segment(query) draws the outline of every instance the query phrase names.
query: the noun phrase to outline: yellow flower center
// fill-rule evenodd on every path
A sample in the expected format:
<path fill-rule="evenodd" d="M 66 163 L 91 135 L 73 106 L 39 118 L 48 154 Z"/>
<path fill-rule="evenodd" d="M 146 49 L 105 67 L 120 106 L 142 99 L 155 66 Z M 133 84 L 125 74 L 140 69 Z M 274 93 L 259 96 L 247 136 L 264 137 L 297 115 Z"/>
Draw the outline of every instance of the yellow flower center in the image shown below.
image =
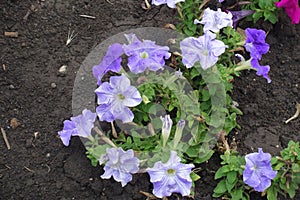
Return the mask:
<path fill-rule="evenodd" d="M 126 97 L 122 94 L 118 94 L 118 98 L 121 100 L 124 100 L 125 98 Z"/>
<path fill-rule="evenodd" d="M 145 52 L 140 53 L 141 58 L 145 58 L 143 59 L 148 58 L 149 58 L 149 57 L 148 53 L 144 51 Z"/>
<path fill-rule="evenodd" d="M 167 170 L 167 174 L 171 175 L 175 174 L 175 170 L 171 168 Z"/>

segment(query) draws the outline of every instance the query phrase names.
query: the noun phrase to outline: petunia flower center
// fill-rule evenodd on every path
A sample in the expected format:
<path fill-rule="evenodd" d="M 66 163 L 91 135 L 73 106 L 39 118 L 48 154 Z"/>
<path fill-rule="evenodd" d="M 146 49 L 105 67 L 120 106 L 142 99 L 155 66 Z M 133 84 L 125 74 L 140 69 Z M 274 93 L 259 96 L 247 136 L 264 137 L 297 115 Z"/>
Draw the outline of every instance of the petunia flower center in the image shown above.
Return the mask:
<path fill-rule="evenodd" d="M 174 175 L 175 174 L 175 170 L 171 168 L 167 170 L 167 174 L 170 175 Z"/>
<path fill-rule="evenodd" d="M 126 97 L 122 94 L 119 94 L 117 95 L 120 100 L 124 100 L 125 98 Z"/>
<path fill-rule="evenodd" d="M 208 56 L 209 55 L 209 51 L 208 50 L 204 50 L 203 53 L 203 55 Z"/>
<path fill-rule="evenodd" d="M 149 58 L 149 54 L 145 51 L 141 53 L 140 52 L 140 57 L 146 59 L 144 58 Z"/>

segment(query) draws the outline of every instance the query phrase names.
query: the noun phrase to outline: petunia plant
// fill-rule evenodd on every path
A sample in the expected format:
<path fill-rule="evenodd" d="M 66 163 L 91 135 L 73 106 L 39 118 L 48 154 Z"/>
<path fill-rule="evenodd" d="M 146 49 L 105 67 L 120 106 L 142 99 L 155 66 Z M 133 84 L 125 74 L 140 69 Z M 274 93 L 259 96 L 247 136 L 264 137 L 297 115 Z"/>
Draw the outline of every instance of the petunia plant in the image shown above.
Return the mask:
<path fill-rule="evenodd" d="M 136 173 L 148 173 L 153 187 L 153 194 L 157 197 L 162 198 L 177 193 L 186 196 L 193 194 L 194 182 L 200 178 L 196 173 L 198 164 L 208 161 L 215 152 L 219 139 L 226 143 L 224 139 L 234 128 L 239 128 L 235 118 L 242 113 L 231 99 L 234 77 L 239 76 L 242 70 L 255 70 L 257 75 L 266 79 L 270 83 L 269 73 L 271 69 L 269 65 L 261 65 L 263 56 L 268 53 L 270 47 L 266 42 L 267 35 L 265 31 L 253 28 L 237 31 L 237 22 L 248 15 L 253 14 L 253 10 L 230 10 L 222 6 L 226 1 L 218 1 L 218 8 L 214 9 L 205 1 L 163 0 L 152 0 L 151 4 L 157 6 L 165 4 L 172 9 L 177 8 L 182 21 L 177 27 L 179 33 L 177 38 L 170 38 L 172 44 L 162 45 L 132 33 L 123 35 L 127 42 L 111 44 L 99 64 L 93 66 L 92 70 L 95 80 L 94 89 L 96 100 L 94 110 L 84 109 L 81 114 L 64 121 L 63 129 L 58 133 L 64 145 L 68 147 L 72 136 L 78 136 L 84 139 L 87 155 L 93 166 L 101 165 L 104 169 L 101 179 L 112 178 L 125 187 Z M 241 156 L 227 145 L 225 153 L 221 157 L 221 168 L 215 173 L 215 179 L 220 180 L 212 196 L 237 199 L 249 199 L 249 191 L 253 190 L 267 195 L 269 199 L 281 191 L 286 192 L 292 197 L 297 186 L 286 178 L 283 182 L 278 178 L 279 174 L 283 177 L 290 174 L 298 184 L 298 157 L 299 145 L 295 143 L 282 153 L 282 157 L 274 158 L 260 147 L 257 152 L 250 153 L 245 156 Z M 250 2 L 239 2 L 239 6 Z M 273 15 L 267 19 L 274 19 Z M 278 184 L 281 189 L 277 189 Z"/>

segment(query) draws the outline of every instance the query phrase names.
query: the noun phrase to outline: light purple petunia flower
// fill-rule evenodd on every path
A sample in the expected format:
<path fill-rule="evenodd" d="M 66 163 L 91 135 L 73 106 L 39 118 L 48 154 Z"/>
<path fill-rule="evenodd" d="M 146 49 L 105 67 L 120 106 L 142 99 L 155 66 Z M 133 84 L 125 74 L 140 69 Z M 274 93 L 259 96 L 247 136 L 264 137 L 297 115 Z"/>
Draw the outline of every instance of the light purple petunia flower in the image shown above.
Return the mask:
<path fill-rule="evenodd" d="M 182 52 L 182 57 L 183 57 L 182 61 L 184 65 L 188 68 L 191 68 L 198 61 L 199 61 L 201 66 L 203 69 L 207 69 L 213 66 L 218 60 L 218 56 L 225 52 L 225 48 L 226 48 L 225 44 L 221 41 L 220 40 L 216 40 L 216 35 L 214 34 L 209 31 L 204 34 L 205 35 L 198 37 L 200 38 L 190 37 L 186 38 L 180 42 L 180 48 Z"/>
<path fill-rule="evenodd" d="M 91 130 L 94 126 L 94 122 L 96 118 L 96 114 L 91 112 L 90 110 L 84 109 L 81 115 L 75 117 L 71 117 L 71 120 L 65 120 L 63 130 L 58 132 L 62 141 L 65 146 L 68 146 L 71 138 L 71 136 L 78 136 L 88 138 L 91 134 Z"/>
<path fill-rule="evenodd" d="M 148 172 L 150 176 L 150 180 L 153 184 L 153 194 L 160 198 L 167 196 L 169 196 L 173 193 L 179 193 L 183 196 L 186 196 L 190 194 L 192 184 L 192 180 L 190 177 L 191 170 L 195 167 L 193 164 L 184 164 L 180 163 L 180 159 L 175 151 L 171 151 L 169 160 L 165 164 L 160 161 L 154 164 L 153 168 L 147 168 L 147 172 Z"/>
<path fill-rule="evenodd" d="M 106 155 L 107 161 L 105 164 L 104 168 L 105 172 L 101 177 L 103 179 L 110 179 L 112 175 L 113 177 L 116 181 L 121 182 L 123 188 L 128 182 L 132 181 L 132 174 L 137 173 L 139 169 L 139 159 L 135 157 L 134 158 L 134 153 L 132 149 L 125 151 L 120 147 L 118 149 L 114 148 L 107 148 L 106 151 Z"/>
<path fill-rule="evenodd" d="M 121 67 L 121 57 L 124 52 L 121 44 L 117 43 L 115 43 L 108 47 L 108 49 L 100 64 L 93 67 L 93 71 L 94 77 L 98 80 L 97 84 L 99 85 L 103 82 L 101 80 L 104 75 L 109 71 L 115 72 L 117 73 L 120 71 Z"/>
<path fill-rule="evenodd" d="M 133 107 L 139 105 L 142 101 L 141 95 L 136 88 L 130 85 L 130 80 L 123 74 L 120 76 L 114 76 L 110 77 L 110 82 L 105 82 L 100 85 L 95 91 L 97 95 L 98 99 L 98 103 L 99 105 L 96 109 L 96 113 L 98 114 L 100 121 L 105 121 L 110 122 L 116 119 L 120 120 L 124 123 L 133 121 L 134 116 L 132 112 L 128 107 Z"/>
<path fill-rule="evenodd" d="M 201 21 L 200 21 L 196 19 L 194 20 L 194 24 L 199 24 L 197 23 L 204 24 L 204 29 L 203 27 L 204 32 L 209 31 L 209 30 L 216 33 L 221 29 L 228 26 L 230 27 L 234 27 L 233 26 L 232 14 L 230 12 L 226 13 L 227 12 L 222 12 L 220 8 L 217 9 L 217 11 L 211 10 L 210 8 L 206 8 L 204 12 L 204 14 Z"/>
<path fill-rule="evenodd" d="M 168 7 L 172 8 L 176 8 L 176 4 L 180 2 L 184 2 L 184 0 L 152 0 L 152 4 L 158 6 L 158 5 L 167 4 L 168 6 Z"/>
<path fill-rule="evenodd" d="M 261 148 L 258 148 L 258 153 L 252 153 L 245 156 L 246 162 L 245 168 L 243 172 L 243 179 L 244 183 L 254 188 L 254 190 L 258 192 L 262 192 L 266 190 L 271 184 L 271 180 L 276 177 L 277 173 L 277 171 L 272 170 L 271 161 L 271 155 L 268 153 L 264 153 Z"/>
<path fill-rule="evenodd" d="M 265 41 L 266 35 L 265 31 L 256 29 L 254 28 L 247 28 L 246 30 L 245 28 L 246 40 L 244 46 L 247 51 L 250 52 L 250 55 L 252 58 L 260 60 L 263 54 L 266 54 L 269 50 L 269 46 Z"/>
<path fill-rule="evenodd" d="M 71 117 L 71 122 L 72 120 L 75 124 L 77 130 L 77 134 L 78 136 L 88 138 L 91 134 L 91 130 L 94 126 L 94 123 L 97 116 L 97 114 L 90 111 L 91 110 L 84 109 L 81 115 L 75 117 Z"/>
<path fill-rule="evenodd" d="M 220 3 L 224 1 L 225 0 L 219 0 Z"/>
<path fill-rule="evenodd" d="M 269 65 L 263 66 L 260 65 L 258 60 L 257 59 L 253 59 L 253 57 L 250 62 L 251 62 L 252 69 L 253 67 L 257 72 L 255 73 L 259 76 L 263 76 L 267 81 L 269 84 L 271 81 L 271 80 L 268 75 L 269 71 L 270 71 L 270 67 Z"/>
<path fill-rule="evenodd" d="M 128 66 L 131 72 L 136 74 L 144 72 L 147 68 L 152 71 L 156 71 L 160 69 L 162 69 L 165 64 L 165 60 L 163 59 L 167 59 L 171 57 L 171 53 L 167 52 L 169 51 L 169 47 L 156 45 L 155 42 L 149 40 L 145 40 L 142 42 L 134 35 L 128 35 L 130 36 L 126 36 L 129 41 L 129 45 L 123 45 L 123 48 L 125 53 L 128 57 Z"/>
<path fill-rule="evenodd" d="M 58 132 L 58 134 L 59 134 L 62 141 L 65 146 L 69 146 L 69 142 L 71 138 L 71 136 L 76 136 L 77 134 L 77 130 L 74 122 L 73 122 L 69 120 L 65 120 L 64 123 L 64 125 L 63 130 Z"/>

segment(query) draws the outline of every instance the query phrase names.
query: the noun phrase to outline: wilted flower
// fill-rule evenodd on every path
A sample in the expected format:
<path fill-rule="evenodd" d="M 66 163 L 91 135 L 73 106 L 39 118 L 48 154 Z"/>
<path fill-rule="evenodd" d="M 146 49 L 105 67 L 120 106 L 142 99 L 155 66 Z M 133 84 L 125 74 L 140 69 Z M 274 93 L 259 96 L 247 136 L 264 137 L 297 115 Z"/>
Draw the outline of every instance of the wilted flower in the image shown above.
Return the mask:
<path fill-rule="evenodd" d="M 190 177 L 191 170 L 195 166 L 192 164 L 184 164 L 180 163 L 180 159 L 175 151 L 171 151 L 169 160 L 165 164 L 160 161 L 154 164 L 153 168 L 147 168 L 147 172 L 148 172 L 150 176 L 150 180 L 153 184 L 153 194 L 160 198 L 167 196 L 169 196 L 173 193 L 179 193 L 183 196 L 186 196 L 190 194 L 190 190 L 192 185 L 192 180 Z"/>
<path fill-rule="evenodd" d="M 263 66 L 260 65 L 258 60 L 256 59 L 251 59 L 251 65 L 257 72 L 255 73 L 259 76 L 263 76 L 266 80 L 267 78 L 267 82 L 270 83 L 271 81 L 271 80 L 268 75 L 269 71 L 270 71 L 270 67 L 269 65 Z"/>
<path fill-rule="evenodd" d="M 162 132 L 163 146 L 165 146 L 170 135 L 171 130 L 173 122 L 172 121 L 170 117 L 170 115 L 165 115 L 165 117 L 162 117 L 161 115 L 160 119 L 161 119 L 163 124 L 162 127 Z"/>
<path fill-rule="evenodd" d="M 258 153 L 252 153 L 245 156 L 246 162 L 245 168 L 243 172 L 243 179 L 244 183 L 254 188 L 255 191 L 262 192 L 266 190 L 271 184 L 271 180 L 276 177 L 277 173 L 277 171 L 272 170 L 271 161 L 271 155 L 268 153 L 264 153 L 261 148 L 258 148 Z"/>
<path fill-rule="evenodd" d="M 232 15 L 230 12 L 226 13 L 227 12 L 222 12 L 220 8 L 216 11 L 209 9 L 211 8 L 206 8 L 204 12 L 204 14 L 201 21 L 197 20 L 198 19 L 194 20 L 194 23 L 197 24 L 199 23 L 204 24 L 204 29 L 203 27 L 204 32 L 205 32 L 209 30 L 216 33 L 221 29 L 228 26 L 232 27 L 233 23 L 232 19 Z"/>
<path fill-rule="evenodd" d="M 69 120 L 65 120 L 63 130 L 58 132 L 62 141 L 65 146 L 68 146 L 71 136 L 78 136 L 88 138 L 91 134 L 91 130 L 94 126 L 94 122 L 96 118 L 97 115 L 96 114 L 91 112 L 90 110 L 84 109 L 81 115 L 75 117 L 71 117 L 71 121 Z"/>
<path fill-rule="evenodd" d="M 246 30 L 245 28 L 246 40 L 246 41 L 244 45 L 245 49 L 250 53 L 251 58 L 257 59 L 260 60 L 263 54 L 266 54 L 269 50 L 269 45 L 265 42 L 266 34 L 263 30 L 259 30 L 254 28 L 247 28 Z"/>
<path fill-rule="evenodd" d="M 118 149 L 114 148 L 107 148 L 106 151 L 106 157 L 107 161 L 105 164 L 104 168 L 105 172 L 101 177 L 103 179 L 110 179 L 112 175 L 113 177 L 116 181 L 121 182 L 123 188 L 128 182 L 132 181 L 132 174 L 137 173 L 139 169 L 139 159 L 135 157 L 134 158 L 134 153 L 132 149 L 125 151 L 120 147 Z"/>
<path fill-rule="evenodd" d="M 279 2 L 275 2 L 276 6 L 279 8 L 284 8 L 287 14 L 290 18 L 291 19 L 293 24 L 298 24 L 300 21 L 300 8 L 298 2 L 298 0 L 282 0 Z"/>
<path fill-rule="evenodd" d="M 215 34 L 208 31 L 204 35 L 199 37 L 200 38 L 190 37 L 186 38 L 180 42 L 180 48 L 182 52 L 182 58 L 183 56 L 182 62 L 187 68 L 191 68 L 195 63 L 195 62 L 199 61 L 201 66 L 203 69 L 207 69 L 213 66 L 218 60 L 218 56 L 225 52 L 225 45 L 222 41 L 214 39 L 217 37 L 216 36 Z"/>
<path fill-rule="evenodd" d="M 103 82 L 101 80 L 104 75 L 109 71 L 116 72 L 116 73 L 120 71 L 121 67 L 121 56 L 124 52 L 121 44 L 117 43 L 115 43 L 108 47 L 108 49 L 100 64 L 93 67 L 93 71 L 94 77 L 98 80 L 97 84 L 99 85 Z"/>
<path fill-rule="evenodd" d="M 172 8 L 176 8 L 176 4 L 180 2 L 184 2 L 184 0 L 152 0 L 152 4 L 158 6 L 158 5 L 167 4 L 168 6 L 168 7 Z"/>
<path fill-rule="evenodd" d="M 248 16 L 249 15 L 253 14 L 256 11 L 252 10 L 240 10 L 238 11 L 228 11 L 232 14 L 233 26 L 235 29 L 237 25 L 237 23 L 238 21 Z"/>
<path fill-rule="evenodd" d="M 98 115 L 100 120 L 110 122 L 116 119 L 120 120 L 124 123 L 133 121 L 134 116 L 132 112 L 128 107 L 133 107 L 139 105 L 142 101 L 141 95 L 136 88 L 130 85 L 130 80 L 123 74 L 120 76 L 114 76 L 110 77 L 110 83 L 106 82 L 102 83 L 95 91 L 98 97 L 98 102 L 99 106 L 96 108 L 96 112 Z"/>
<path fill-rule="evenodd" d="M 155 42 L 148 40 L 144 40 L 142 43 L 135 35 L 131 35 L 131 36 L 126 38 L 130 38 L 129 44 L 127 45 L 123 45 L 123 47 L 125 54 L 130 57 L 128 57 L 128 66 L 131 72 L 135 73 L 135 74 L 139 73 L 144 72 L 147 68 L 152 71 L 156 71 L 160 69 L 162 69 L 165 64 L 165 60 L 163 59 L 167 59 L 171 57 L 171 53 L 167 52 L 169 51 L 169 47 L 156 45 Z"/>

